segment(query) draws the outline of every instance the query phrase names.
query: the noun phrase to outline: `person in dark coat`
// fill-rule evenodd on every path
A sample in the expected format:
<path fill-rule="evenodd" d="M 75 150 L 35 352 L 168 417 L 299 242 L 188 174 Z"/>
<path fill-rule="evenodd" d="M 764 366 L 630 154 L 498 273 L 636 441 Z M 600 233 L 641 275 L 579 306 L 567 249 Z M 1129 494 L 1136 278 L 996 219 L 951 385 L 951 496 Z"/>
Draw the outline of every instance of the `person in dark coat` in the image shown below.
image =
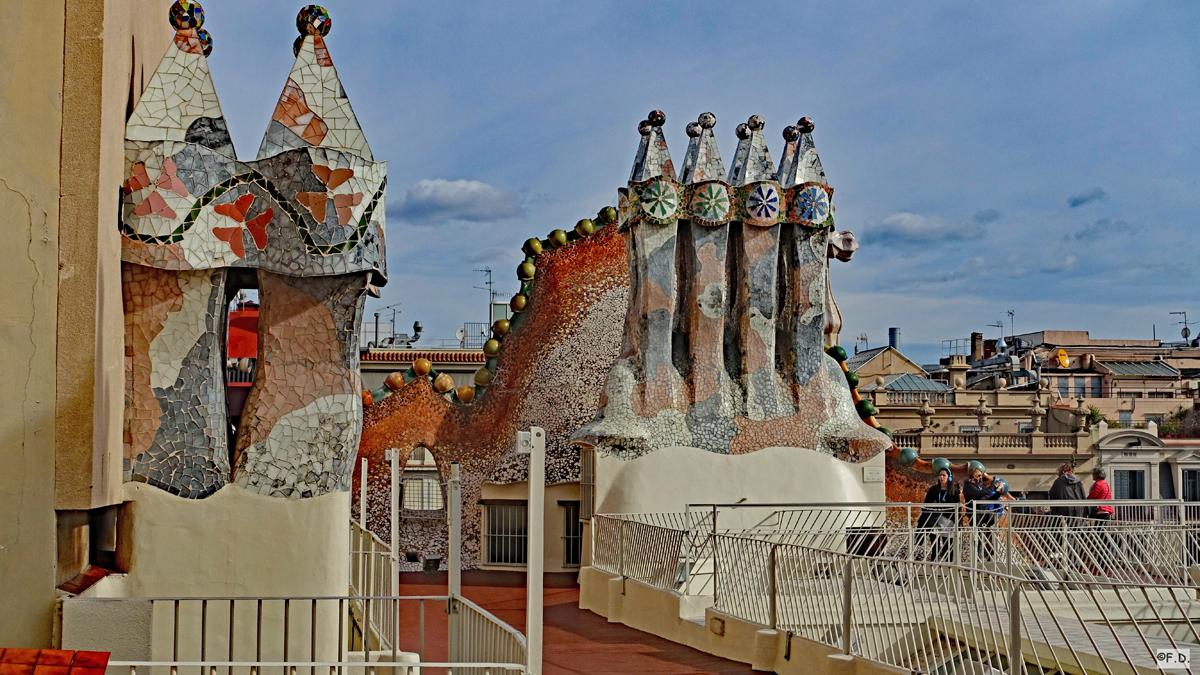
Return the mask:
<path fill-rule="evenodd" d="M 1059 474 L 1050 489 L 1048 496 L 1050 500 L 1085 500 L 1087 496 L 1081 480 L 1074 474 L 1070 463 L 1063 463 L 1058 470 Z M 1062 507 L 1050 507 L 1051 516 L 1061 516 L 1077 518 L 1087 518 L 1089 509 L 1085 506 L 1066 506 Z"/>
<path fill-rule="evenodd" d="M 954 522 L 958 515 L 961 492 L 959 486 L 952 480 L 950 469 L 942 468 L 938 473 L 938 482 L 928 488 L 924 501 L 929 506 L 923 507 L 917 526 L 926 533 L 927 541 L 932 544 L 929 560 L 936 561 L 948 560 L 953 540 Z"/>
<path fill-rule="evenodd" d="M 996 501 L 1008 492 L 1008 486 L 1003 480 L 987 476 L 983 468 L 976 466 L 969 469 L 969 479 L 964 482 L 962 490 L 964 504 L 968 514 L 974 513 L 977 522 L 970 523 L 976 528 L 977 544 L 977 557 L 979 561 L 987 561 L 991 559 L 993 545 L 991 529 L 995 526 L 1003 508 L 998 504 L 977 505 L 972 511 L 971 503 L 977 501 Z"/>

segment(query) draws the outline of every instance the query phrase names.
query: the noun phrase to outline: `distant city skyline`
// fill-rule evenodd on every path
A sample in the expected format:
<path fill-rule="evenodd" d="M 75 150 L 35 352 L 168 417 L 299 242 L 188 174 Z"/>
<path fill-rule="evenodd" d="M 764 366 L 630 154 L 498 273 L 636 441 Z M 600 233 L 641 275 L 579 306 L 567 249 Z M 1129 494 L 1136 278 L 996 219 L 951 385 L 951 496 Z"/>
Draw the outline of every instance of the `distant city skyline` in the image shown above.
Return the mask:
<path fill-rule="evenodd" d="M 753 7 L 688 3 L 607 3 L 568 6 L 349 2 L 324 2 L 334 21 L 328 45 L 374 154 L 389 163 L 388 236 L 390 279 L 381 299 L 368 302 L 367 314 L 401 301 L 400 331 L 420 320 L 429 339 L 451 338 L 464 321 L 483 321 L 487 298 L 476 269 L 491 265 L 501 294 L 515 293 L 520 242 L 593 215 L 626 181 L 638 140 L 636 125 L 653 108 L 667 112 L 666 136 L 677 165 L 686 147 L 685 124 L 707 109 L 717 114 L 717 139 L 728 164 L 736 143 L 734 128 L 752 114 L 764 115 L 775 161 L 783 147 L 779 130 L 804 115 L 816 121 L 815 140 L 836 198 L 838 228 L 855 231 L 862 247 L 851 264 L 833 263 L 832 285 L 844 318 L 843 345 L 865 332 L 873 345 L 886 343 L 888 326 L 901 327 L 910 357 L 927 364 L 942 340 L 964 337 L 1016 312 L 1017 332 L 1051 329 L 1089 330 L 1094 337 L 1133 338 L 1179 334 L 1170 310 L 1196 311 L 1200 154 L 1190 118 L 1200 100 L 1196 29 L 1200 7 L 1190 3 L 1007 3 L 997 6 L 860 4 L 855 7 L 762 3 Z M 255 153 L 293 59 L 294 17 L 302 2 L 204 2 L 215 45 L 210 64 L 234 140 L 243 157 Z M 751 97 L 741 90 L 748 70 L 760 73 L 761 89 Z"/>

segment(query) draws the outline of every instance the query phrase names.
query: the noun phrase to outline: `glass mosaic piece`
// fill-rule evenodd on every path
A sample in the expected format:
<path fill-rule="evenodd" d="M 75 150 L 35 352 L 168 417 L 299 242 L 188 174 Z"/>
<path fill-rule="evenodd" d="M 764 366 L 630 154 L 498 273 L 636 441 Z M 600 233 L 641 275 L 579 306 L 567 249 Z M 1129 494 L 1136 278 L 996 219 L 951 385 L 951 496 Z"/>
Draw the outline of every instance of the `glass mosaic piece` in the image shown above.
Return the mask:
<path fill-rule="evenodd" d="M 204 24 L 204 11 L 199 3 L 188 0 L 176 0 L 171 6 L 168 12 L 168 18 L 170 25 L 178 31 L 190 29 L 198 29 Z"/>

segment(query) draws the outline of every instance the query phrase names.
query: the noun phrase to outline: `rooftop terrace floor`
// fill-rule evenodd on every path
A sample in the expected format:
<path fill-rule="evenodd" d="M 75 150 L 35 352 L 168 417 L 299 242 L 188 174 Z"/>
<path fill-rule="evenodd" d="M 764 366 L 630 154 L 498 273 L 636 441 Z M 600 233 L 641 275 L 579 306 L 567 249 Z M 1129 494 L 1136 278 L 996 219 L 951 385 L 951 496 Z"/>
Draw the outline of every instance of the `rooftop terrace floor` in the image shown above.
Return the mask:
<path fill-rule="evenodd" d="M 551 574 L 546 576 L 544 595 L 544 675 L 653 673 L 664 675 L 749 675 L 755 672 L 748 665 L 719 658 L 620 624 L 609 623 L 605 618 L 578 607 L 579 591 L 574 574 Z M 523 633 L 525 626 L 525 574 L 521 572 L 498 572 L 468 571 L 463 573 L 463 594 L 470 600 Z M 445 654 L 445 616 L 443 603 L 428 603 L 425 610 L 427 655 Z M 400 596 L 446 593 L 447 574 L 403 573 L 401 577 Z M 401 608 L 404 631 L 401 641 L 403 650 L 416 650 L 418 609 L 413 602 Z"/>

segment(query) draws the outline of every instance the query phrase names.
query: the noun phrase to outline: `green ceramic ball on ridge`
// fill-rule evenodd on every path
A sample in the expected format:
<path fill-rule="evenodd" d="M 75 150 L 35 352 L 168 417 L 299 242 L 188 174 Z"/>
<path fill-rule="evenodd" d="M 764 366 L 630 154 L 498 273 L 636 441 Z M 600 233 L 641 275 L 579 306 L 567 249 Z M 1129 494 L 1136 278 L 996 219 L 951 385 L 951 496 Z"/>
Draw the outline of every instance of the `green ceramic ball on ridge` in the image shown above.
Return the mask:
<path fill-rule="evenodd" d="M 848 371 L 845 373 L 848 386 L 852 389 L 854 389 L 858 387 L 860 383 L 859 377 L 857 375 L 854 371 Z"/>
<path fill-rule="evenodd" d="M 844 348 L 839 345 L 830 346 L 825 352 L 840 363 L 845 361 L 848 357 Z"/>
<path fill-rule="evenodd" d="M 596 218 L 604 225 L 610 224 L 617 221 L 618 217 L 618 213 L 616 208 L 611 206 L 606 206 L 599 211 Z"/>
<path fill-rule="evenodd" d="M 512 311 L 518 313 L 524 311 L 527 305 L 527 297 L 522 294 L 515 294 L 510 301 L 510 307 Z"/>
<path fill-rule="evenodd" d="M 560 229 L 556 229 L 549 234 L 548 237 L 552 247 L 556 248 L 565 245 L 568 241 L 566 232 Z"/>
<path fill-rule="evenodd" d="M 492 326 L 493 335 L 499 338 L 504 337 L 509 331 L 511 327 L 511 322 L 507 319 L 498 319 Z"/>
<path fill-rule="evenodd" d="M 590 219 L 582 219 L 577 222 L 574 229 L 575 233 L 582 237 L 592 234 L 594 231 L 594 222 Z"/>
<path fill-rule="evenodd" d="M 493 377 L 492 372 L 486 368 L 481 368 L 475 372 L 473 379 L 476 386 L 485 387 L 491 384 Z"/>
<path fill-rule="evenodd" d="M 531 238 L 526 240 L 522 248 L 522 250 L 527 256 L 534 257 L 542 253 L 543 249 L 541 240 L 537 238 Z"/>
<path fill-rule="evenodd" d="M 522 262 L 517 269 L 517 275 L 519 280 L 524 281 L 533 280 L 536 270 L 534 264 L 527 262 Z"/>
<path fill-rule="evenodd" d="M 856 409 L 861 418 L 866 418 L 876 414 L 877 410 L 873 402 L 868 399 L 862 399 L 856 405 Z"/>
<path fill-rule="evenodd" d="M 891 430 L 886 427 L 880 426 L 876 428 L 876 429 L 890 438 L 893 438 L 893 434 Z"/>
<path fill-rule="evenodd" d="M 977 460 L 972 460 L 968 462 L 968 474 L 972 471 L 977 468 L 981 470 L 986 474 L 986 466 L 981 462 Z"/>
<path fill-rule="evenodd" d="M 497 355 L 500 349 L 500 342 L 493 338 L 486 341 L 483 347 L 483 353 L 488 357 L 492 357 Z"/>
<path fill-rule="evenodd" d="M 951 478 L 953 478 L 953 472 L 951 462 L 947 458 L 941 457 L 943 458 L 937 458 L 932 461 L 933 471 L 935 477 L 943 468 L 951 472 Z"/>
<path fill-rule="evenodd" d="M 918 451 L 913 448 L 901 448 L 899 452 L 898 459 L 899 463 L 903 466 L 911 466 L 918 457 Z"/>

